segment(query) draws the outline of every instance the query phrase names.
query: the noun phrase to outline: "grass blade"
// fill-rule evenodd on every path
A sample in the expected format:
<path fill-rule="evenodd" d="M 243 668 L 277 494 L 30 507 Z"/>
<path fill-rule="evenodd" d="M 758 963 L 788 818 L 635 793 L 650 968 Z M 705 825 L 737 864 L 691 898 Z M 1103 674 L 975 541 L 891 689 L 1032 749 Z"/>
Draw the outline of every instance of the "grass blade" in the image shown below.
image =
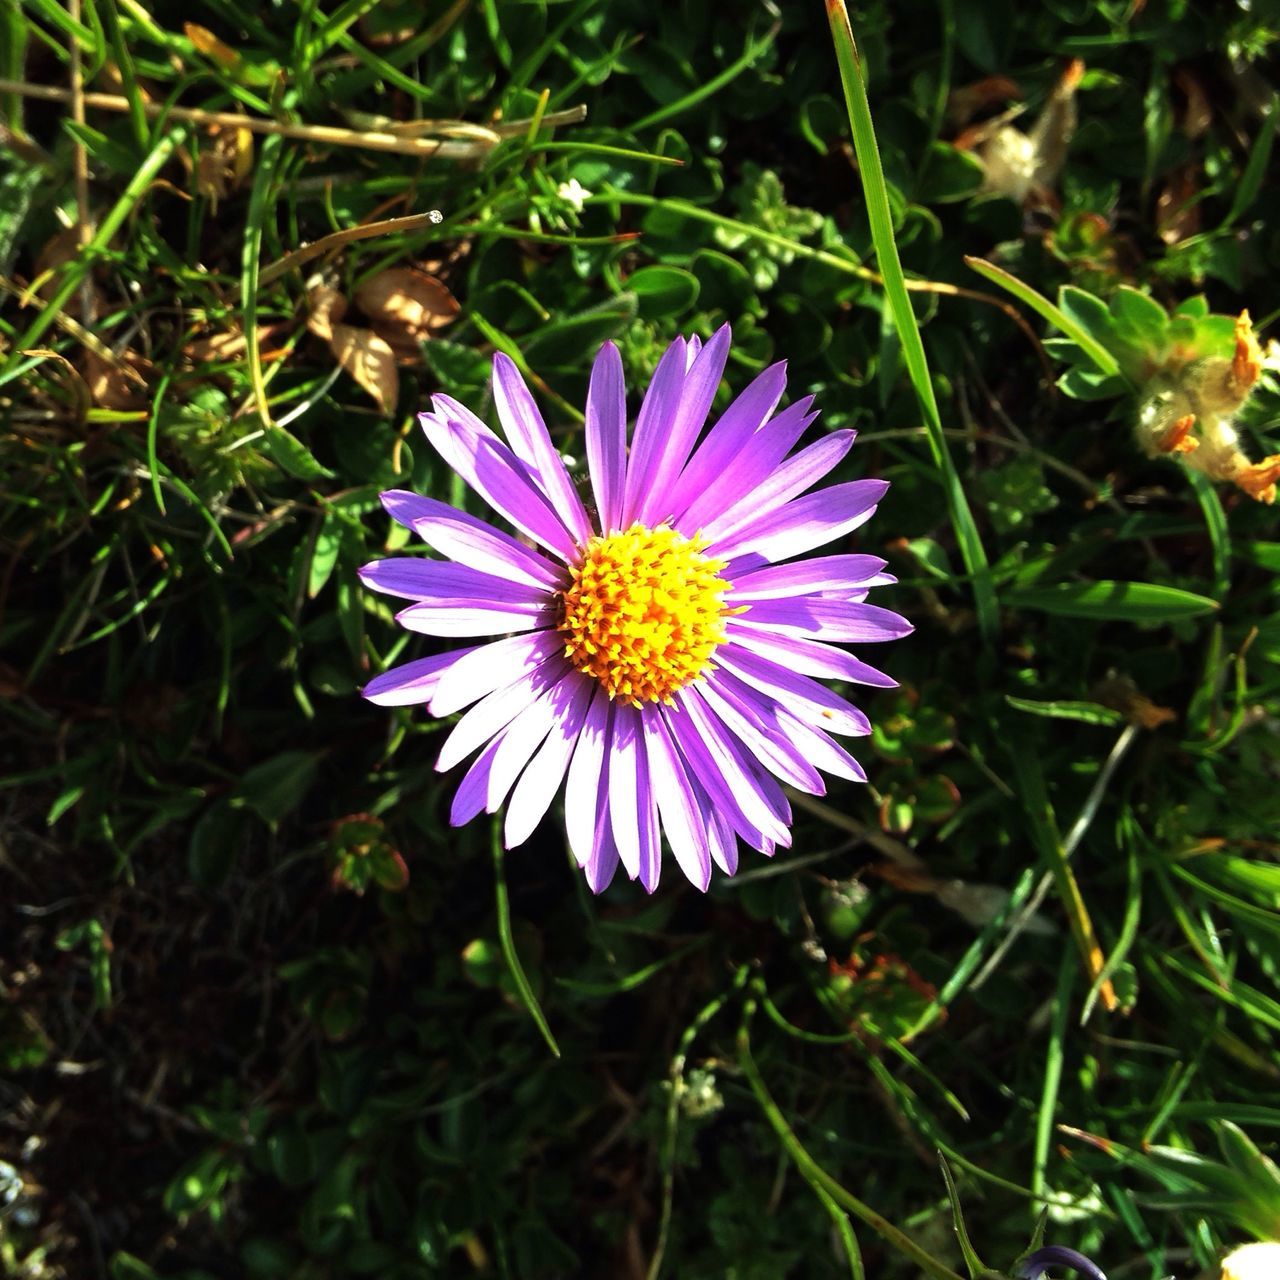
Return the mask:
<path fill-rule="evenodd" d="M 1157 584 L 1101 580 L 1087 583 L 1061 583 L 1050 586 L 1011 592 L 1006 597 L 1006 602 L 1013 607 L 1036 610 L 1057 616 L 1086 618 L 1096 621 L 1125 621 L 1154 623 L 1171 622 L 1215 612 L 1220 606 L 1210 598 L 1180 589 Z"/>
<path fill-rule="evenodd" d="M 864 192 L 874 247 L 894 325 L 897 331 L 907 369 L 925 418 L 932 459 L 941 475 L 951 521 L 966 568 L 973 581 L 975 609 L 983 635 L 990 640 L 997 628 L 997 604 L 985 550 L 944 438 L 943 427 L 916 318 L 910 300 L 894 236 L 893 223 L 860 60 L 844 0 L 827 0 L 828 15 Z"/>
<path fill-rule="evenodd" d="M 501 837 L 501 821 L 495 818 L 491 825 L 491 846 L 495 875 L 495 900 L 500 943 L 506 963 L 521 1000 L 530 1014 L 555 1057 L 561 1056 L 559 1047 L 539 1004 L 526 975 L 516 949 L 511 924 L 509 898 L 505 881 L 504 854 Z"/>
<path fill-rule="evenodd" d="M 1121 375 L 1122 371 L 1114 356 L 1055 304 L 1008 272 L 981 258 L 966 256 L 964 260 L 977 273 L 1008 291 L 1064 333 L 1087 353 L 1101 372 L 1112 376 Z"/>
<path fill-rule="evenodd" d="M 750 1051 L 749 1026 L 756 1005 L 752 998 L 745 1003 L 743 1021 L 737 1036 L 738 1063 L 767 1120 L 803 1177 L 827 1205 L 832 1201 L 867 1224 L 890 1245 L 915 1262 L 922 1272 L 936 1280 L 962 1280 L 958 1274 L 927 1252 L 908 1235 L 857 1198 L 833 1178 L 817 1163 L 800 1142 L 764 1083 Z"/>

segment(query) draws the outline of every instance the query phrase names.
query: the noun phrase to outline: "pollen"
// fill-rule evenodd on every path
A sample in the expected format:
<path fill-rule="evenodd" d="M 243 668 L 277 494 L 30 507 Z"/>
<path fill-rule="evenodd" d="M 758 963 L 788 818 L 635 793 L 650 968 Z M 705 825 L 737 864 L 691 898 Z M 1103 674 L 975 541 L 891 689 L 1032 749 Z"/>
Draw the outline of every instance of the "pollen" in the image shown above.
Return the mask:
<path fill-rule="evenodd" d="M 673 693 L 711 668 L 711 656 L 725 638 L 725 619 L 731 612 L 722 601 L 731 584 L 718 574 L 727 563 L 702 555 L 702 541 L 685 537 L 665 525 L 653 529 L 637 523 L 625 531 L 592 538 L 562 595 L 562 617 L 559 628 L 565 638 L 565 656 L 579 669 L 599 679 L 610 697 L 637 706 L 652 702 L 671 702 Z"/>

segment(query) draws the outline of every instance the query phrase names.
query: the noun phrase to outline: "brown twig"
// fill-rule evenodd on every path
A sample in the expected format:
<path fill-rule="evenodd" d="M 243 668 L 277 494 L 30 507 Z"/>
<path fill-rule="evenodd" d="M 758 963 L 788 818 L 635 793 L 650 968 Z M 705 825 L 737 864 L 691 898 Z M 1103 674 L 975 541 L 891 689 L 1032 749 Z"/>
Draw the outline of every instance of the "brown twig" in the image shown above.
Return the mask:
<path fill-rule="evenodd" d="M 91 238 L 89 203 L 89 173 L 87 152 L 81 136 L 76 134 L 73 144 L 73 177 L 77 211 L 76 236 L 78 247 L 83 250 Z M 82 127 L 86 124 L 84 87 L 81 50 L 78 40 L 71 40 L 70 45 L 70 109 L 73 122 Z M 87 327 L 93 322 L 93 286 L 90 276 L 86 273 L 79 290 L 81 324 Z M 81 0 L 68 0 L 69 16 L 72 22 L 79 23 L 81 18 Z"/>
<path fill-rule="evenodd" d="M 150 118 L 163 117 L 195 124 L 247 129 L 258 134 L 273 134 L 326 145 L 394 153 L 420 157 L 464 160 L 486 155 L 506 133 L 518 131 L 514 122 L 485 131 L 488 136 L 467 141 L 403 137 L 387 132 L 285 122 L 231 112 L 216 111 L 144 102 L 143 110 Z M 12 93 L 45 101 L 71 102 L 71 90 L 0 78 L 0 93 Z M 130 111 L 129 100 L 125 96 L 96 92 L 82 94 L 83 106 L 121 112 Z M 585 117 L 585 108 L 575 108 L 553 117 L 544 117 L 543 123 L 572 123 Z M 471 134 L 478 127 L 450 121 L 448 128 L 437 127 L 441 133 L 460 127 Z"/>

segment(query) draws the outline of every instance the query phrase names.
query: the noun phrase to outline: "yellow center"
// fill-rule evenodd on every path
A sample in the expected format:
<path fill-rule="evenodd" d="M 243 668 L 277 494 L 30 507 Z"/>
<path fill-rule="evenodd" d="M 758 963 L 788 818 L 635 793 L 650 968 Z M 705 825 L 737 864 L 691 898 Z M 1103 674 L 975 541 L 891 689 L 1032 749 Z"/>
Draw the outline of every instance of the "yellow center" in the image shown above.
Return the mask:
<path fill-rule="evenodd" d="M 726 564 L 700 554 L 702 544 L 664 526 L 652 529 L 637 523 L 624 532 L 591 538 L 562 598 L 564 616 L 559 626 L 566 639 L 565 655 L 577 667 L 601 681 L 610 696 L 635 705 L 657 701 L 670 702 L 672 693 L 701 675 L 714 651 L 725 638 L 723 595 L 731 585 L 717 574 Z"/>

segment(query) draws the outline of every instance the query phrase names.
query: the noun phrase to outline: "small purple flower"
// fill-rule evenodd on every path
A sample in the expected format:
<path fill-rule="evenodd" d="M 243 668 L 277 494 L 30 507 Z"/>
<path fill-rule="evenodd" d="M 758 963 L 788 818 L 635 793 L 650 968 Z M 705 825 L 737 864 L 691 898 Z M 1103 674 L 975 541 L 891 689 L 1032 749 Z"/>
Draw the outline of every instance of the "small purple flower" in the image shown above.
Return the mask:
<path fill-rule="evenodd" d="M 890 640 L 912 630 L 898 614 L 864 603 L 869 588 L 894 581 L 876 556 L 845 554 L 796 559 L 860 526 L 872 513 L 887 483 L 864 479 L 806 493 L 845 457 L 855 433 L 838 430 L 793 454 L 792 449 L 814 417 L 809 396 L 775 414 L 786 383 L 781 362 L 762 372 L 697 441 L 725 367 L 731 336 L 726 324 L 707 342 L 676 338 L 658 364 L 629 440 L 620 353 L 607 342 L 594 362 L 587 396 L 585 438 L 593 509 L 579 497 L 520 372 L 505 354 L 493 357 L 493 395 L 505 442 L 455 399 L 439 394 L 419 420 L 436 452 L 527 541 L 435 500 L 399 490 L 381 495 L 387 511 L 447 559 L 392 558 L 366 566 L 360 573 L 368 587 L 414 601 L 397 616 L 403 626 L 435 637 L 505 637 L 406 663 L 370 681 L 363 694 L 378 705 L 426 704 L 436 717 L 467 709 L 443 745 L 437 768 L 444 771 L 480 750 L 455 793 L 449 820 L 456 826 L 507 803 L 504 836 L 508 849 L 528 839 L 564 782 L 567 840 L 593 891 L 607 887 L 619 863 L 650 892 L 659 880 L 662 833 L 687 879 L 705 891 L 715 864 L 731 876 L 738 866 L 738 838 L 767 855 L 790 842 L 791 811 L 779 781 L 816 795 L 826 790 L 818 770 L 864 782 L 862 767 L 829 735 L 866 735 L 871 729 L 863 713 L 812 677 L 825 677 L 890 688 L 896 682 L 834 644 Z"/>
<path fill-rule="evenodd" d="M 1017 1273 L 1017 1280 L 1045 1280 L 1048 1267 L 1068 1267 L 1088 1280 L 1106 1280 L 1105 1274 L 1084 1255 L 1073 1249 L 1061 1246 L 1046 1246 L 1027 1256 L 1023 1261 Z"/>

